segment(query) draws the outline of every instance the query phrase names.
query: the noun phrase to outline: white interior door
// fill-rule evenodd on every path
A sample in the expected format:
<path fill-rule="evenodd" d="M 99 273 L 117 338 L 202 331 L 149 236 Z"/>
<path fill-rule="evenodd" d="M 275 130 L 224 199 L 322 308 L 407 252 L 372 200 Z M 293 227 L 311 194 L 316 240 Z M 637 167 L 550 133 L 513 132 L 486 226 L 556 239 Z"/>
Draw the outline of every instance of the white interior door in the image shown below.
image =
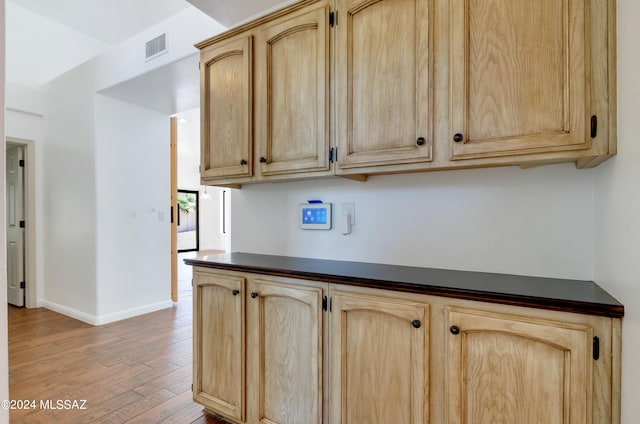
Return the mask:
<path fill-rule="evenodd" d="M 25 244 L 24 213 L 24 168 L 19 164 L 23 159 L 23 146 L 12 146 L 7 149 L 6 178 L 6 202 L 7 208 L 6 213 L 7 225 L 7 295 L 8 303 L 18 306 L 24 306 Z"/>

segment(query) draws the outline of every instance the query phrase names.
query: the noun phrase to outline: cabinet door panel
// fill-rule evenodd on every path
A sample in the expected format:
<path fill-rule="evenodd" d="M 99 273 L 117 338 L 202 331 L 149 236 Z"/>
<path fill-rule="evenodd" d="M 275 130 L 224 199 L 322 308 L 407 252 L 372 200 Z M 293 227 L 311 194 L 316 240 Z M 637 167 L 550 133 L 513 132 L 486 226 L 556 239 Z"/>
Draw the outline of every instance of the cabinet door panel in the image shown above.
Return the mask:
<path fill-rule="evenodd" d="M 591 411 L 591 390 L 590 343 L 592 339 L 592 331 L 590 327 L 550 322 L 523 321 L 520 317 L 452 309 L 448 311 L 449 324 L 459 327 L 459 334 L 448 334 L 447 401 L 448 423 L 557 423 L 569 424 L 586 423 Z"/>
<path fill-rule="evenodd" d="M 393 422 L 419 424 L 426 422 L 428 393 L 428 313 L 426 305 L 380 298 L 334 292 L 332 298 L 331 349 L 332 379 L 331 386 L 332 422 L 355 424 L 389 423 Z M 418 329 L 412 324 L 415 319 L 420 322 Z"/>
<path fill-rule="evenodd" d="M 252 145 L 253 141 L 252 116 L 252 36 L 201 51 L 201 178 L 252 176 Z"/>
<path fill-rule="evenodd" d="M 339 5 L 337 60 L 339 139 L 339 166 L 343 169 L 367 166 L 430 161 L 432 134 L 430 110 L 431 101 L 430 80 L 430 26 L 428 0 L 375 0 L 364 1 L 342 0 Z M 416 143 L 419 137 L 424 138 L 424 143 Z"/>
<path fill-rule="evenodd" d="M 214 275 L 194 272 L 194 350 L 194 400 L 217 412 L 239 420 L 244 420 L 245 382 L 245 329 L 244 306 L 244 279 L 240 278 Z"/>
<path fill-rule="evenodd" d="M 589 148 L 591 144 L 586 132 L 586 118 L 589 102 L 587 62 L 589 58 L 586 42 L 588 7 L 587 0 L 542 0 L 533 2 L 505 0 L 451 0 L 450 5 L 450 138 L 452 159 L 485 157 Z M 453 141 L 455 134 L 462 134 L 462 141 Z"/>
<path fill-rule="evenodd" d="M 258 112 L 265 120 L 262 124 L 261 132 L 262 144 L 260 166 L 263 175 L 310 171 L 329 170 L 329 77 L 330 51 L 328 18 L 329 8 L 323 5 L 319 8 L 271 27 L 264 30 L 263 37 L 262 77 L 265 78 L 264 93 L 259 93 L 261 107 Z"/>
<path fill-rule="evenodd" d="M 257 296 L 248 299 L 249 338 L 250 364 L 251 397 L 256 416 L 249 417 L 251 421 L 267 424 L 300 424 L 311 423 L 322 424 L 322 351 L 322 289 L 257 280 L 250 282 L 249 291 Z"/>

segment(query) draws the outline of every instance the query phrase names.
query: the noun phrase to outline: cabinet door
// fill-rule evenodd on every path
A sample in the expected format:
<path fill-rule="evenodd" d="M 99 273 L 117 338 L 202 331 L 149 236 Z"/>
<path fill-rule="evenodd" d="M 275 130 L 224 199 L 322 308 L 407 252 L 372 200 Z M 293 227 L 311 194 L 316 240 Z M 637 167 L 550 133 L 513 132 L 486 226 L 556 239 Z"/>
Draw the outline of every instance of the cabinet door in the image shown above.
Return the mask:
<path fill-rule="evenodd" d="M 432 63 L 429 0 L 338 0 L 336 59 L 337 85 L 336 95 L 338 127 L 338 147 L 339 169 L 348 169 L 368 166 L 426 162 L 431 161 L 432 125 L 432 91 L 430 86 Z"/>
<path fill-rule="evenodd" d="M 252 176 L 252 153 L 253 133 L 252 110 L 252 37 L 248 36 L 220 45 L 216 45 L 203 49 L 201 53 L 200 75 L 201 97 L 201 178 L 206 179 L 247 176 Z"/>
<path fill-rule="evenodd" d="M 253 423 L 276 424 L 322 424 L 322 382 L 323 370 L 322 289 L 260 280 L 254 280 L 249 283 L 250 297 L 247 302 L 248 326 L 248 372 L 250 404 L 249 421 Z"/>
<path fill-rule="evenodd" d="M 193 375 L 193 390 L 194 400 L 213 411 L 238 420 L 244 420 L 245 396 L 245 319 L 244 278 L 214 275 L 209 273 L 195 271 L 194 278 L 193 309 L 194 313 L 193 330 L 193 360 L 194 364 Z"/>
<path fill-rule="evenodd" d="M 393 423 L 422 424 L 428 421 L 428 306 L 404 301 L 344 293 L 334 292 L 332 296 L 331 331 L 331 399 L 332 423 L 367 424 L 382 424 Z"/>
<path fill-rule="evenodd" d="M 329 75 L 330 55 L 329 28 L 329 8 L 326 2 L 322 2 L 310 11 L 264 29 L 260 38 L 260 56 L 257 64 L 262 82 L 257 86 L 256 96 L 260 106 L 257 111 L 261 147 L 259 161 L 261 174 L 268 175 L 329 170 Z"/>
<path fill-rule="evenodd" d="M 591 392 L 591 354 L 592 332 L 590 327 L 556 322 L 534 321 L 514 316 L 450 308 L 448 312 L 448 363 L 446 372 L 448 424 L 465 423 L 507 423 L 584 424 L 590 422 Z"/>
<path fill-rule="evenodd" d="M 589 100 L 589 58 L 586 31 L 589 9 L 587 0 L 550 0 L 528 1 L 498 0 L 450 0 L 450 12 L 450 131 L 451 159 L 457 159 L 504 156 L 590 148 L 590 141 L 586 129 Z"/>

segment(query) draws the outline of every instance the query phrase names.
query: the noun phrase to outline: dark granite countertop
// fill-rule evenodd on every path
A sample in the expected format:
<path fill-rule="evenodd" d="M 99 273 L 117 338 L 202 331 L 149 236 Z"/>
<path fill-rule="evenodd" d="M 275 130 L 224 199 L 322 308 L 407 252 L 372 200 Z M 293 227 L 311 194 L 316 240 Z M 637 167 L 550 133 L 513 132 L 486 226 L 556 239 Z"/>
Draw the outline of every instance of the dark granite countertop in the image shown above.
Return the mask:
<path fill-rule="evenodd" d="M 203 256 L 184 260 L 189 265 L 211 268 L 271 275 L 350 285 L 489 302 L 618 318 L 624 315 L 624 306 L 595 283 L 590 281 L 548 278 L 503 274 L 415 267 L 357 262 L 313 259 L 244 253 L 223 254 Z"/>

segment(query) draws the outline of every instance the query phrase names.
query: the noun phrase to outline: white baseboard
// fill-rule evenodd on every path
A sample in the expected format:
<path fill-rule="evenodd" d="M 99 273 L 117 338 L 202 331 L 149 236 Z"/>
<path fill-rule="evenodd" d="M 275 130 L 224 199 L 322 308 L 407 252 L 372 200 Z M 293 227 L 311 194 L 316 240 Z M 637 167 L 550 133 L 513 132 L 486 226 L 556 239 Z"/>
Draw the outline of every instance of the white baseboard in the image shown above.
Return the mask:
<path fill-rule="evenodd" d="M 53 311 L 76 319 L 95 326 L 96 325 L 96 316 L 82 311 L 52 302 L 45 300 L 41 302 L 42 307 L 49 309 Z"/>
<path fill-rule="evenodd" d="M 145 314 L 172 307 L 174 303 L 170 300 L 165 301 L 152 304 L 146 305 L 117 312 L 98 316 L 94 325 L 102 325 Z"/>
<path fill-rule="evenodd" d="M 46 301 L 42 301 L 42 306 L 51 310 L 84 322 L 96 326 L 98 326 L 145 314 L 172 307 L 173 303 L 169 300 L 152 304 L 142 306 L 99 316 L 94 315 L 69 307 L 45 300 Z"/>

